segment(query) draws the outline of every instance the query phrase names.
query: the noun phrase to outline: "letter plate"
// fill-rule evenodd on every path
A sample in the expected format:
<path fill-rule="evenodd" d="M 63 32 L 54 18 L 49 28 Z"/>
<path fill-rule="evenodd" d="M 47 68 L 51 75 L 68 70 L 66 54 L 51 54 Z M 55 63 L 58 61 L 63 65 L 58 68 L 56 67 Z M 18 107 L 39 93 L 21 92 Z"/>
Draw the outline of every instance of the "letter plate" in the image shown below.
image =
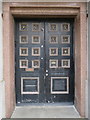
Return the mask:
<path fill-rule="evenodd" d="M 24 70 L 32 72 L 34 71 L 34 68 L 27 68 Z"/>

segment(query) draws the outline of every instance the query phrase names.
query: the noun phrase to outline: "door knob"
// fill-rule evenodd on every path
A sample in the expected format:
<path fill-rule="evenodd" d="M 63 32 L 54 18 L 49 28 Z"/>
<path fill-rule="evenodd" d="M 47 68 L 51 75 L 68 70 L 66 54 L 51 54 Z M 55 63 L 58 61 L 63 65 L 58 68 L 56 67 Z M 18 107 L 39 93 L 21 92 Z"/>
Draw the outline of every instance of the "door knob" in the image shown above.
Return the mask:
<path fill-rule="evenodd" d="M 48 70 L 45 71 L 48 72 Z"/>
<path fill-rule="evenodd" d="M 41 45 L 41 48 L 43 48 L 43 45 Z"/>
<path fill-rule="evenodd" d="M 48 74 L 45 75 L 48 76 Z"/>

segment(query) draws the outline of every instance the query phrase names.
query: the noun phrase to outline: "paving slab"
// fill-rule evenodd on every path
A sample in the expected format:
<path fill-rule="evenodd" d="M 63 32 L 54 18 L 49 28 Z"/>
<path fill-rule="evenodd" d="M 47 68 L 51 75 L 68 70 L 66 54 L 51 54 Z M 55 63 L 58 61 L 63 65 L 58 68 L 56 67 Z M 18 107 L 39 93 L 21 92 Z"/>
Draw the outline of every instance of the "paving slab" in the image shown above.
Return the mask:
<path fill-rule="evenodd" d="M 69 106 L 17 106 L 14 111 L 11 118 L 80 118 L 80 116 L 76 109 L 73 105 Z"/>

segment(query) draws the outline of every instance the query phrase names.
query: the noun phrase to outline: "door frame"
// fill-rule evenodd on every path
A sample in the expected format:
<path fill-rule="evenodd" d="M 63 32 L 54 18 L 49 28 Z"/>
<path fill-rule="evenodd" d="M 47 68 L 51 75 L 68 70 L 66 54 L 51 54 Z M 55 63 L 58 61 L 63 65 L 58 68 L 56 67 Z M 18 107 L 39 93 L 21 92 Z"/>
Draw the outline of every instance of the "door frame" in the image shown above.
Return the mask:
<path fill-rule="evenodd" d="M 85 89 L 87 77 L 87 39 L 86 34 L 87 30 L 86 23 L 87 25 L 86 14 L 86 3 L 82 3 L 76 2 L 78 3 L 74 3 L 66 2 L 68 3 L 56 2 L 37 2 L 39 3 L 33 2 L 24 2 L 26 3 L 20 2 L 15 2 L 17 3 L 11 2 L 7 2 L 3 3 L 3 44 L 4 62 L 4 71 L 5 89 L 5 102 L 6 114 L 6 118 L 10 118 L 13 112 L 16 105 L 15 96 L 15 61 L 14 40 L 15 37 L 14 36 L 15 31 L 14 30 L 14 18 L 17 17 L 17 18 L 24 17 L 28 18 L 33 17 L 39 17 L 37 18 L 44 17 L 51 17 L 66 18 L 64 17 L 70 18 L 74 18 L 74 47 L 75 65 L 75 97 L 74 104 L 76 108 L 82 117 L 85 117 L 85 107 L 86 109 L 85 102 Z"/>

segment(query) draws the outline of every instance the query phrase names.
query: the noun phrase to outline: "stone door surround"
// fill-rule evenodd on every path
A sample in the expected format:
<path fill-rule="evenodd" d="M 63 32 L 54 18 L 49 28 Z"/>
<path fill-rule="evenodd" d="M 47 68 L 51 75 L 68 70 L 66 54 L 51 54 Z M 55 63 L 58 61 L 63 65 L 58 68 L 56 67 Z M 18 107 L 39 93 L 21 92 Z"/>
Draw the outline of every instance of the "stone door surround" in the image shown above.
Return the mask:
<path fill-rule="evenodd" d="M 23 2 L 25 3 L 19 2 L 6 2 L 4 3 L 3 4 L 3 43 L 4 49 L 3 47 L 4 57 L 4 71 L 5 89 L 5 95 L 6 117 L 9 118 L 10 118 L 16 105 L 15 96 L 15 54 L 14 47 L 15 49 L 14 36 L 14 18 L 23 18 L 21 17 L 28 18 L 43 18 L 48 17 L 48 18 L 52 17 L 59 18 L 74 18 L 74 36 L 74 46 L 75 64 L 75 99 L 74 104 L 77 109 L 82 117 L 85 117 L 85 82 L 87 79 L 87 47 L 86 28 L 86 23 L 86 3 L 78 3 L 80 2 L 75 3 L 71 3 L 67 2 L 68 3 L 56 2 L 37 2 L 39 3 L 33 2 Z"/>

